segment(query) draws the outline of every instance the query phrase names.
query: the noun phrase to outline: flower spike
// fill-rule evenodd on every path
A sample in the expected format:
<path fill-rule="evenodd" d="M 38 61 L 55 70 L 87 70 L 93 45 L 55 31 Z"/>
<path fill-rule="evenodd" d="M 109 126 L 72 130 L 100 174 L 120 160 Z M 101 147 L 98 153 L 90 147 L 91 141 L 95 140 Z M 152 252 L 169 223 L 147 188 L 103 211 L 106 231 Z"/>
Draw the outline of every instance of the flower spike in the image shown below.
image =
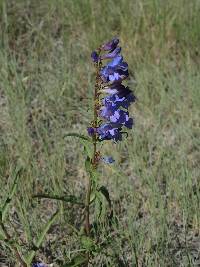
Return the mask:
<path fill-rule="evenodd" d="M 95 126 L 93 125 L 87 129 L 89 136 L 93 137 L 98 138 L 99 141 L 109 140 L 113 140 L 115 142 L 121 141 L 124 133 L 125 133 L 124 128 L 132 129 L 134 122 L 132 118 L 129 116 L 128 107 L 137 100 L 130 88 L 126 86 L 122 83 L 129 75 L 128 68 L 128 64 L 124 60 L 121 54 L 121 47 L 118 46 L 119 42 L 119 38 L 113 38 L 112 40 L 100 46 L 99 54 L 94 50 L 91 55 L 93 62 L 97 63 L 99 67 L 99 73 L 98 80 L 100 77 L 101 81 L 98 91 L 98 96 L 103 93 L 104 97 L 99 100 L 102 103 L 98 105 L 98 110 L 96 110 L 99 123 Z M 102 157 L 102 161 L 108 163 L 112 163 L 114 160 L 110 157 Z M 102 66 L 102 60 L 106 59 L 112 59 L 106 65 Z M 108 53 L 102 55 L 100 54 L 105 51 L 108 51 Z"/>

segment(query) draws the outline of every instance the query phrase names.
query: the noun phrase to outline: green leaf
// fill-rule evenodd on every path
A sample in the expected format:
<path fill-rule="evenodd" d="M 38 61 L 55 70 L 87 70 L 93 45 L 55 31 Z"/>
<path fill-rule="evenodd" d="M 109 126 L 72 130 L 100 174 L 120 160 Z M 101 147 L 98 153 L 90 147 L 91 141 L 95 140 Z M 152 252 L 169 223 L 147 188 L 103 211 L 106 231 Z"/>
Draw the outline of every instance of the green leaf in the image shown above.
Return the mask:
<path fill-rule="evenodd" d="M 96 192 L 96 198 L 97 202 L 96 200 L 97 209 L 99 214 L 98 215 L 98 219 L 100 219 L 102 213 L 103 207 L 102 194 L 100 194 L 97 190 Z"/>
<path fill-rule="evenodd" d="M 101 186 L 98 190 L 106 199 L 108 203 L 110 208 L 111 208 L 112 205 L 111 202 L 108 189 L 104 186 Z"/>
<path fill-rule="evenodd" d="M 87 157 L 92 158 L 93 152 L 93 147 L 91 146 L 91 142 L 84 140 L 80 140 L 81 143 L 84 147 L 84 152 Z"/>
<path fill-rule="evenodd" d="M 70 203 L 75 204 L 82 206 L 84 206 L 84 203 L 80 202 L 76 197 L 72 195 L 68 196 L 54 196 L 43 194 L 37 194 L 39 195 L 34 195 L 31 197 L 36 198 L 44 198 L 49 199 L 58 200 Z"/>
<path fill-rule="evenodd" d="M 38 247 L 38 249 L 41 245 L 45 237 L 45 236 L 49 230 L 52 224 L 54 223 L 58 216 L 59 212 L 60 211 L 56 211 L 45 225 L 43 229 L 36 242 L 35 243 L 36 247 Z"/>
<path fill-rule="evenodd" d="M 75 137 L 79 138 L 81 143 L 84 147 L 84 152 L 88 157 L 92 158 L 92 154 L 93 152 L 91 145 L 92 141 L 92 139 L 84 135 L 82 135 L 75 133 L 67 133 L 69 134 L 65 134 L 64 137 Z"/>
<path fill-rule="evenodd" d="M 76 133 L 68 133 L 63 136 L 65 137 L 76 137 L 81 139 L 84 140 L 91 142 L 92 142 L 91 138 L 87 137 L 87 136 Z"/>
<path fill-rule="evenodd" d="M 39 249 L 46 235 L 50 228 L 57 218 L 59 213 L 59 211 L 55 211 L 57 212 L 53 214 L 49 220 L 45 225 L 41 233 L 35 243 L 35 245 L 34 243 L 36 249 Z M 35 255 L 36 251 L 34 250 L 32 250 L 28 255 L 26 258 L 26 262 L 30 265 Z"/>
<path fill-rule="evenodd" d="M 16 191 L 18 182 L 19 180 L 20 174 L 22 170 L 22 168 L 17 167 L 15 170 L 14 174 L 14 178 L 12 179 L 14 179 L 13 186 L 12 186 L 7 198 L 6 199 L 1 209 L 1 218 L 2 222 L 4 221 L 9 210 L 9 207 L 13 197 Z"/>
<path fill-rule="evenodd" d="M 109 217 L 109 219 L 112 219 L 113 215 L 112 204 L 109 193 L 108 189 L 104 186 L 102 186 L 98 189 L 98 193 L 99 192 L 104 196 L 108 203 L 110 212 Z"/>
<path fill-rule="evenodd" d="M 73 258 L 70 262 L 63 265 L 62 267 L 74 267 L 83 266 L 83 263 L 84 265 L 87 261 L 87 259 L 86 255 L 82 254 L 79 254 Z"/>
<path fill-rule="evenodd" d="M 92 191 L 90 197 L 90 204 L 91 204 L 95 201 L 96 197 L 96 192 Z"/>

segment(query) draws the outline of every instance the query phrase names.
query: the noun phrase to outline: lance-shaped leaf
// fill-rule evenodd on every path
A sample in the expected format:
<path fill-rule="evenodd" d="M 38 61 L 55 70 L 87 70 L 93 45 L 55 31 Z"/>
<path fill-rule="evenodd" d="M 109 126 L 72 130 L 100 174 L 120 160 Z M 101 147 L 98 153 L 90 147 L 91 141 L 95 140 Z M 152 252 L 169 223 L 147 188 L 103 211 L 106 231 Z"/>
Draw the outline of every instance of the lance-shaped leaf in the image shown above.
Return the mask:
<path fill-rule="evenodd" d="M 93 153 L 91 145 L 92 143 L 92 139 L 84 135 L 79 134 L 75 133 L 68 133 L 63 136 L 65 137 L 75 137 L 79 138 L 80 142 L 84 147 L 84 152 L 87 156 L 91 158 L 92 157 L 92 153 Z"/>
<path fill-rule="evenodd" d="M 83 254 L 79 254 L 75 256 L 70 262 L 63 265 L 62 267 L 78 267 L 85 266 L 85 265 L 87 261 L 87 256 Z"/>
<path fill-rule="evenodd" d="M 63 136 L 65 137 L 76 137 L 81 139 L 84 140 L 91 142 L 92 142 L 91 138 L 87 137 L 87 136 L 76 133 L 68 133 Z"/>
<path fill-rule="evenodd" d="M 41 194 L 37 194 L 39 195 L 34 195 L 31 197 L 36 198 L 44 198 L 48 199 L 59 200 L 61 201 L 70 203 L 75 204 L 82 206 L 84 206 L 84 203 L 80 201 L 79 200 L 76 196 L 72 195 L 68 196 L 61 196 L 51 195 Z"/>
<path fill-rule="evenodd" d="M 33 250 L 27 255 L 26 260 L 27 264 L 29 264 L 30 265 L 35 255 L 37 249 L 39 249 L 42 244 L 43 241 L 47 233 L 52 225 L 56 220 L 58 216 L 59 212 L 60 211 L 55 211 L 57 212 L 53 214 L 49 220 L 45 225 L 43 228 L 42 232 L 40 234 L 34 244 L 34 250 Z"/>
<path fill-rule="evenodd" d="M 106 199 L 109 205 L 109 207 L 110 209 L 112 205 L 111 204 L 110 196 L 109 193 L 108 189 L 104 186 L 101 186 L 98 190 Z"/>
<path fill-rule="evenodd" d="M 100 219 L 102 214 L 103 209 L 103 205 L 102 194 L 100 194 L 97 190 L 96 193 L 96 199 L 95 197 L 97 207 L 98 215 L 98 219 Z"/>
<path fill-rule="evenodd" d="M 93 152 L 93 148 L 91 144 L 91 143 L 85 140 L 80 140 L 80 141 L 84 148 L 84 152 L 87 157 L 92 158 Z"/>
<path fill-rule="evenodd" d="M 22 170 L 23 169 L 18 167 L 15 169 L 14 176 L 14 181 L 10 191 L 7 198 L 6 199 L 3 205 L 2 204 L 1 213 L 1 218 L 2 222 L 4 221 L 9 210 L 10 202 L 11 202 L 14 195 L 16 191 L 18 182 L 19 180 L 20 174 Z"/>
<path fill-rule="evenodd" d="M 24 233 L 28 242 L 31 242 L 32 241 L 32 237 L 31 226 L 28 219 L 29 215 L 25 206 L 23 205 L 24 203 L 18 199 L 17 200 L 19 211 L 18 215 L 20 220 L 21 221 L 23 226 L 24 226 Z"/>
<path fill-rule="evenodd" d="M 101 186 L 98 190 L 97 198 L 99 203 L 99 216 L 100 218 L 102 211 L 103 207 L 102 203 L 103 204 L 99 194 L 100 194 L 107 200 L 109 207 L 110 212 L 109 217 L 110 220 L 113 216 L 112 204 L 111 201 L 108 189 L 104 186 Z"/>

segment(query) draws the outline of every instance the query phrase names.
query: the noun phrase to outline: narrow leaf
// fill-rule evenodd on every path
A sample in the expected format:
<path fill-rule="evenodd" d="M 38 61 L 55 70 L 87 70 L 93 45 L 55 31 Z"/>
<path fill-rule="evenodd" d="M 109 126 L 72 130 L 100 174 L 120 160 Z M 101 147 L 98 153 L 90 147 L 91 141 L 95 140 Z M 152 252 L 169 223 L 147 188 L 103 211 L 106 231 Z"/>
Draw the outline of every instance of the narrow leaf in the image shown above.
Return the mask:
<path fill-rule="evenodd" d="M 14 175 L 14 179 L 13 186 L 12 186 L 7 198 L 6 199 L 2 207 L 1 212 L 1 218 L 2 222 L 4 221 L 7 214 L 9 210 L 10 202 L 11 202 L 14 195 L 16 191 L 18 182 L 19 180 L 20 174 L 22 170 L 22 168 L 16 168 Z"/>
<path fill-rule="evenodd" d="M 108 217 L 110 221 L 113 217 L 113 213 L 112 204 L 109 193 L 108 189 L 104 186 L 101 186 L 98 190 L 106 199 L 108 203 L 109 207 L 109 215 Z"/>
<path fill-rule="evenodd" d="M 81 143 L 84 147 L 84 153 L 85 153 L 87 157 L 92 158 L 93 152 L 92 145 L 91 147 L 91 142 L 84 140 L 81 139 L 80 141 Z"/>
<path fill-rule="evenodd" d="M 98 219 L 100 219 L 102 212 L 103 207 L 101 206 L 103 206 L 102 203 L 102 194 L 100 194 L 97 190 L 96 194 L 96 198 L 97 202 L 96 203 L 98 206 L 97 207 L 99 215 L 98 213 Z"/>
<path fill-rule="evenodd" d="M 106 199 L 109 205 L 109 208 L 111 208 L 111 202 L 108 189 L 104 186 L 101 186 L 98 190 Z"/>
<path fill-rule="evenodd" d="M 82 135 L 75 133 L 67 133 L 69 134 L 65 134 L 64 137 L 75 137 L 79 138 L 81 143 L 84 147 L 84 150 L 85 154 L 91 158 L 92 156 L 93 151 L 92 150 L 90 144 L 91 146 L 92 140 L 92 139 L 84 135 Z"/>
<path fill-rule="evenodd" d="M 41 245 L 45 237 L 45 236 L 49 230 L 52 224 L 54 223 L 58 216 L 59 212 L 60 211 L 56 211 L 45 225 L 42 232 L 41 233 L 38 238 L 35 244 L 37 248 L 38 246 L 38 249 Z"/>
<path fill-rule="evenodd" d="M 45 225 L 41 233 L 35 243 L 35 248 L 38 249 L 41 245 L 46 235 L 50 228 L 57 218 L 59 213 L 59 211 L 55 212 L 57 213 L 54 213 L 47 223 Z M 29 264 L 31 264 L 32 261 L 35 255 L 36 251 L 37 250 L 32 250 L 28 255 L 26 258 L 27 260 L 25 261 Z"/>
<path fill-rule="evenodd" d="M 76 137 L 81 139 L 84 140 L 91 142 L 93 141 L 88 137 L 87 136 L 76 133 L 68 133 L 63 136 L 65 137 Z"/>
<path fill-rule="evenodd" d="M 58 200 L 70 203 L 75 204 L 82 206 L 84 206 L 84 203 L 83 203 L 79 201 L 78 200 L 75 196 L 72 195 L 68 196 L 54 196 L 43 194 L 37 194 L 39 195 L 34 195 L 31 197 L 36 198 L 44 198 L 49 199 Z"/>
<path fill-rule="evenodd" d="M 17 199 L 17 201 L 19 209 L 19 217 L 21 221 L 23 226 L 24 226 L 24 233 L 26 236 L 27 241 L 32 241 L 32 237 L 31 226 L 28 219 L 28 216 L 26 208 L 23 205 L 23 203 Z"/>

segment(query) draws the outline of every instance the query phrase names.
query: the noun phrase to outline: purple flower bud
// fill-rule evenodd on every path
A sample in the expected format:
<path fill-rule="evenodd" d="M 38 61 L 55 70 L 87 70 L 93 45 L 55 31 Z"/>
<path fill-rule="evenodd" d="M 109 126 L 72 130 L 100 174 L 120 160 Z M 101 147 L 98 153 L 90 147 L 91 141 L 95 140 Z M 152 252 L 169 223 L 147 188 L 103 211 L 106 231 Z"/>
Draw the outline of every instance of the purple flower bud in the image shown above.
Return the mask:
<path fill-rule="evenodd" d="M 89 136 L 93 136 L 95 133 L 96 129 L 92 127 L 88 127 L 87 130 Z"/>
<path fill-rule="evenodd" d="M 125 125 L 128 129 L 132 129 L 134 123 L 132 118 L 128 118 L 128 119 L 125 123 Z"/>
<path fill-rule="evenodd" d="M 117 38 L 113 38 L 112 40 L 102 45 L 101 48 L 105 51 L 107 51 L 114 50 L 117 46 L 119 42 L 119 39 Z"/>
<path fill-rule="evenodd" d="M 94 62 L 98 62 L 99 58 L 99 57 L 96 51 L 94 51 L 91 53 L 91 57 L 93 61 Z"/>

